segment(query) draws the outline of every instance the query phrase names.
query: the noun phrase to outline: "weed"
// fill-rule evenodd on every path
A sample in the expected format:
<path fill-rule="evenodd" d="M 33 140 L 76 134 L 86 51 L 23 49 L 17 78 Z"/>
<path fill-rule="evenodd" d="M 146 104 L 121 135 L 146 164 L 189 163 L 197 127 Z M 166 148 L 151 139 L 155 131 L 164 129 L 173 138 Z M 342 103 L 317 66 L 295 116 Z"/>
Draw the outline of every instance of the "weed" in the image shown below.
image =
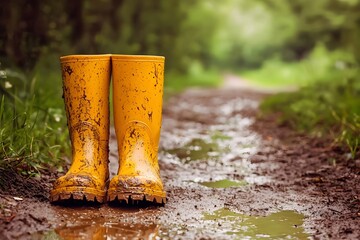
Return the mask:
<path fill-rule="evenodd" d="M 283 93 L 272 96 L 265 100 L 261 106 L 263 113 L 275 112 L 280 113 L 279 123 L 283 124 L 287 124 L 300 131 L 308 132 L 316 136 L 325 136 L 332 137 L 334 141 L 347 146 L 351 154 L 352 158 L 355 158 L 357 153 L 360 149 L 359 145 L 360 141 L 360 81 L 359 74 L 342 80 L 325 81 L 319 82 L 303 88 L 297 92 L 291 93 Z"/>
<path fill-rule="evenodd" d="M 336 142 L 346 146 L 351 154 L 354 159 L 360 148 L 360 79 L 359 64 L 352 53 L 340 50 L 334 51 L 329 51 L 323 45 L 319 44 L 309 56 L 301 61 L 292 63 L 287 63 L 279 61 L 272 61 L 266 62 L 261 70 L 248 72 L 247 77 L 258 83 L 269 86 L 274 85 L 292 85 L 301 86 L 300 90 L 296 92 L 277 94 L 266 99 L 261 105 L 261 111 L 266 114 L 273 112 L 281 113 L 278 120 L 280 124 L 286 124 L 299 131 L 306 132 L 319 137 L 324 136 L 330 137 Z"/>
<path fill-rule="evenodd" d="M 64 154 L 70 150 L 68 141 L 67 131 L 63 131 L 66 124 L 63 111 L 59 106 L 50 107 L 46 106 L 46 98 L 38 97 L 36 87 L 37 86 L 35 77 L 30 78 L 25 74 L 19 71 L 11 70 L 2 70 L 2 80 L 7 79 L 1 82 L 0 123 L 0 170 L 7 170 L 11 169 L 24 175 L 31 176 L 40 174 L 43 169 L 54 166 L 59 166 L 63 161 Z"/>

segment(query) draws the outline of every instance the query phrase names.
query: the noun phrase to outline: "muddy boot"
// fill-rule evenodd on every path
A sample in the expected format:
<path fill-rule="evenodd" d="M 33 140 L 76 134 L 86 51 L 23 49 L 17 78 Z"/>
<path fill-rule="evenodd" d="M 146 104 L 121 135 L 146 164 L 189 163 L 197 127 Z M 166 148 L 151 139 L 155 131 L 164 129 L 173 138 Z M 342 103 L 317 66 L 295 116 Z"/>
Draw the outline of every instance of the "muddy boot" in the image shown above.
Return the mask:
<path fill-rule="evenodd" d="M 109 177 L 108 164 L 109 115 L 109 91 L 111 64 L 110 55 L 75 55 L 62 57 L 61 60 L 64 99 L 68 122 L 68 126 L 72 148 L 72 164 L 66 175 L 61 177 L 55 181 L 51 194 L 50 199 L 53 202 L 71 198 L 79 200 L 96 201 L 101 203 L 106 200 L 106 183 Z"/>
<path fill-rule="evenodd" d="M 144 200 L 161 204 L 166 202 L 166 194 L 163 189 L 163 185 L 160 176 L 158 162 L 158 147 L 160 135 L 161 120 L 164 71 L 164 58 L 156 56 L 144 56 L 112 55 L 114 119 L 119 153 L 119 166 L 118 175 L 113 178 L 110 182 L 108 192 L 108 201 L 118 200 L 127 202 L 140 201 Z"/>

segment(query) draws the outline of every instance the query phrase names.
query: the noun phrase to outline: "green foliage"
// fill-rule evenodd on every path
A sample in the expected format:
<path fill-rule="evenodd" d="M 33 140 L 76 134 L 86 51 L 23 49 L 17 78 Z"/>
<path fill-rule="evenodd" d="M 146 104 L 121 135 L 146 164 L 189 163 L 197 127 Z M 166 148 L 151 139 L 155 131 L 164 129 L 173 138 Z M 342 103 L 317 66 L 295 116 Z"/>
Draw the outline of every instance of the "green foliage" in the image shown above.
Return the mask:
<path fill-rule="evenodd" d="M 280 124 L 288 124 L 293 128 L 301 131 L 308 132 L 316 136 L 325 136 L 333 138 L 338 142 L 347 146 L 353 157 L 354 157 L 359 150 L 360 134 L 360 80 L 359 75 L 354 74 L 339 80 L 333 78 L 303 88 L 296 92 L 278 94 L 270 97 L 263 102 L 261 106 L 262 111 L 267 114 L 275 112 L 280 114 L 279 121 Z"/>
<path fill-rule="evenodd" d="M 349 75 L 353 71 L 348 68 L 355 63 L 354 54 L 340 49 L 332 51 L 329 50 L 320 42 L 309 55 L 301 61 L 295 62 L 286 62 L 277 58 L 265 61 L 260 69 L 243 71 L 239 73 L 244 78 L 256 84 L 269 87 L 278 86 L 305 86 L 317 81 L 323 80 L 324 78 L 341 79 L 345 75 Z"/>
<path fill-rule="evenodd" d="M 46 99 L 42 97 L 37 98 L 37 93 L 35 79 L 34 76 L 30 82 L 23 73 L 16 71 L 7 71 L 1 82 L 2 91 L 3 93 L 0 102 L 0 169 L 12 169 L 26 175 L 32 175 L 40 173 L 42 169 L 46 167 L 57 166 L 63 162 L 64 153 L 69 151 L 68 137 L 64 127 L 66 127 L 63 110 L 59 108 L 48 107 L 41 102 Z"/>
<path fill-rule="evenodd" d="M 289 1 L 289 5 L 291 6 L 293 13 L 297 15 L 296 19 L 297 29 L 296 33 L 292 39 L 284 46 L 287 59 L 299 58 L 306 56 L 319 41 L 325 43 L 326 47 L 332 50 L 340 47 L 356 54 L 355 56 L 359 57 L 359 49 L 356 43 L 359 39 L 359 23 L 360 16 L 358 13 L 360 9 L 360 0 L 328 0 L 308 1 L 296 0 L 294 1 Z"/>
<path fill-rule="evenodd" d="M 217 64 L 228 69 L 239 69 L 259 67 L 264 60 L 275 57 L 282 57 L 281 52 L 284 46 L 296 33 L 296 15 L 292 11 L 289 5 L 286 1 L 264 1 L 228 0 L 219 2 L 214 7 L 218 19 L 220 19 L 220 26 L 212 38 L 212 48 L 210 49 Z"/>

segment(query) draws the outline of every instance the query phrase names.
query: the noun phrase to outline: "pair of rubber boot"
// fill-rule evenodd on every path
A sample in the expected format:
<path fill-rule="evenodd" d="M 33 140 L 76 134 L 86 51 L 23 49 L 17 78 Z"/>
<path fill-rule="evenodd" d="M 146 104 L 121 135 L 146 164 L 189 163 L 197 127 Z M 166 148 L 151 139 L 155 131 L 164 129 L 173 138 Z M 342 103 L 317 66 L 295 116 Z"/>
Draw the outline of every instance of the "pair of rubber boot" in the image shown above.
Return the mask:
<path fill-rule="evenodd" d="M 72 148 L 72 165 L 66 174 L 55 181 L 49 198 L 53 202 L 69 199 L 74 199 L 101 202 L 118 200 L 121 201 L 147 201 L 159 203 L 166 203 L 166 198 L 159 172 L 158 159 L 158 146 L 160 135 L 164 71 L 164 57 L 156 56 L 114 55 L 73 55 L 60 58 L 62 70 L 63 90 L 65 105 Z M 108 156 L 109 152 L 109 90 L 111 75 L 113 87 L 114 122 L 119 154 L 119 165 L 118 174 L 109 182 Z"/>

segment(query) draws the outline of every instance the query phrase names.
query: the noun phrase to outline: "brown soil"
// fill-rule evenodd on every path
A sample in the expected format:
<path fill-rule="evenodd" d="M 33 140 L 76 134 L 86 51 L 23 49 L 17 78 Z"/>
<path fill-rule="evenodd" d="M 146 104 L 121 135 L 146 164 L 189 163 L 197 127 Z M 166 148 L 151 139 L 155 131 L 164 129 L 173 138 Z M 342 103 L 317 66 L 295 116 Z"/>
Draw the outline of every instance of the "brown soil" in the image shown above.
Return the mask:
<path fill-rule="evenodd" d="M 347 152 L 326 140 L 315 139 L 294 132 L 285 126 L 277 126 L 275 116 L 264 119 L 257 119 L 257 105 L 266 94 L 242 89 L 209 90 L 191 90 L 170 99 L 165 106 L 163 113 L 163 123 L 159 157 L 162 176 L 168 195 L 168 203 L 163 207 L 152 206 L 94 205 L 79 203 L 64 205 L 50 205 L 48 199 L 48 193 L 58 174 L 50 172 L 43 175 L 41 179 L 24 179 L 9 173 L 1 173 L 2 183 L 0 195 L 0 239 L 41 239 L 45 237 L 52 239 L 92 239 L 121 238 L 152 239 L 156 236 L 160 239 L 227 239 L 240 238 L 248 235 L 232 234 L 234 227 L 231 222 L 236 216 L 208 220 L 205 216 L 221 209 L 228 209 L 237 214 L 243 214 L 249 216 L 269 216 L 274 213 L 289 209 L 305 216 L 301 227 L 303 232 L 316 239 L 360 239 L 360 159 L 350 159 Z M 224 179 L 248 183 L 241 186 L 225 188 L 210 188 L 200 184 Z M 110 147 L 111 175 L 115 175 L 117 154 L 114 134 L 112 131 Z M 301 238 L 305 235 L 290 235 L 289 238 Z M 273 238 L 286 238 L 280 235 Z M 251 235 L 259 238 L 263 235 Z"/>

